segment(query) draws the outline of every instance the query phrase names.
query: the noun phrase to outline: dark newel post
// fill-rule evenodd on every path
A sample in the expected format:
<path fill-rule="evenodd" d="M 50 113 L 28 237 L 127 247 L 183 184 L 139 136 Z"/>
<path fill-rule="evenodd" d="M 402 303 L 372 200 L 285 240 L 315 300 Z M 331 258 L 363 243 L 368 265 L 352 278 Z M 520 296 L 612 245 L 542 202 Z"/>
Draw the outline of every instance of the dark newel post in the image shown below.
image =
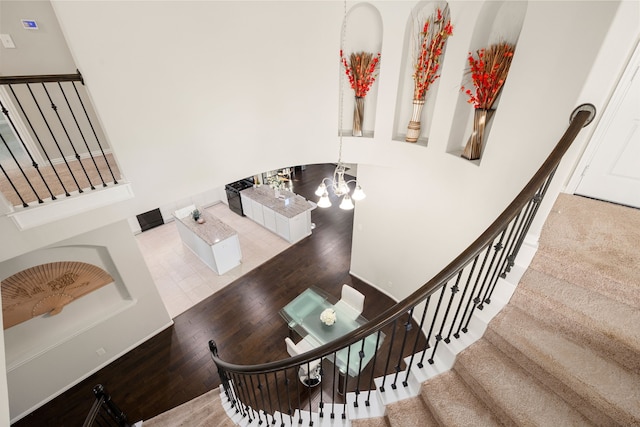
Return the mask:
<path fill-rule="evenodd" d="M 232 392 L 229 379 L 227 372 L 216 365 L 218 369 L 218 373 L 226 395 L 228 399 L 232 402 L 235 400 L 232 397 Z M 211 353 L 214 357 L 218 358 L 218 350 L 217 345 L 214 340 L 210 340 L 208 344 Z"/>

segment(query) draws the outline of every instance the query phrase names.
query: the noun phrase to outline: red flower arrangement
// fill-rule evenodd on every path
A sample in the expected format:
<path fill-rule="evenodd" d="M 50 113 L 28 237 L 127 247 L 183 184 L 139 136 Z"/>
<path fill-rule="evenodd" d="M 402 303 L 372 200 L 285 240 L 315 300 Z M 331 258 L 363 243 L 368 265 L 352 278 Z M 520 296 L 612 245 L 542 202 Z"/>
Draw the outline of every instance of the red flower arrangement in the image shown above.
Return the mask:
<path fill-rule="evenodd" d="M 464 85 L 461 88 L 469 97 L 468 103 L 473 104 L 475 109 L 491 109 L 506 79 L 514 53 L 515 47 L 512 43 L 501 42 L 492 45 L 488 48 L 484 48 L 476 51 L 477 58 L 469 53 L 468 60 L 472 83 L 475 88 L 475 92 L 470 89 L 466 89 Z"/>
<path fill-rule="evenodd" d="M 423 100 L 431 84 L 439 77 L 440 61 L 440 57 L 442 54 L 448 37 L 453 34 L 453 28 L 449 16 L 449 9 L 445 7 L 444 12 L 438 7 L 435 12 L 426 20 L 420 33 L 419 40 L 419 48 L 415 59 L 413 79 L 414 79 L 414 91 L 413 100 Z"/>
<path fill-rule="evenodd" d="M 375 81 L 377 76 L 376 71 L 379 66 L 381 54 L 373 55 L 375 54 L 363 51 L 351 54 L 348 63 L 341 49 L 340 53 L 341 61 L 345 69 L 345 73 L 349 81 L 351 87 L 355 92 L 355 97 L 365 97 L 368 92 Z"/>

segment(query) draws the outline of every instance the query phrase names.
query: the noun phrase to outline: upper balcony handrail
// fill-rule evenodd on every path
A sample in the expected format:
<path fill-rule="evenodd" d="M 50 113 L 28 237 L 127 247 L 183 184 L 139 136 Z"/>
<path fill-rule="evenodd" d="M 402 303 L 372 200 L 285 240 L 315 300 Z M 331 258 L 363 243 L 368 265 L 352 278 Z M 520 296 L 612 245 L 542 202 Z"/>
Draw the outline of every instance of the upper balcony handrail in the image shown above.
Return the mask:
<path fill-rule="evenodd" d="M 8 76 L 0 76 L 0 85 L 22 84 L 35 83 L 61 82 L 78 81 L 84 85 L 84 81 L 81 73 L 77 70 L 75 74 L 61 74 L 39 75 Z"/>
<path fill-rule="evenodd" d="M 433 294 L 451 279 L 475 257 L 479 255 L 508 225 L 536 195 L 537 191 L 552 177 L 558 165 L 582 128 L 594 120 L 595 108 L 589 104 L 583 104 L 575 109 L 570 118 L 570 125 L 542 165 L 523 189 L 486 230 L 458 256 L 424 285 L 407 297 L 357 329 L 333 341 L 300 355 L 277 361 L 253 365 L 240 365 L 227 362 L 218 357 L 215 341 L 210 341 L 209 345 L 212 351 L 212 358 L 219 370 L 239 374 L 264 374 L 294 368 L 319 358 L 327 356 L 376 333 L 402 316 Z"/>

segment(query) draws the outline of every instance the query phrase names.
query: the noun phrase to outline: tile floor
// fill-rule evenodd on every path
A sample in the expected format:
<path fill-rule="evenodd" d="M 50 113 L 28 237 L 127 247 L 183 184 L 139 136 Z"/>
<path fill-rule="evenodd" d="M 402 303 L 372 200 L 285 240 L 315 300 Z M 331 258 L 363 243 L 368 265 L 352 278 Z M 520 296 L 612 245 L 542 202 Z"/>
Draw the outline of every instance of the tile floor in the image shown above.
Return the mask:
<path fill-rule="evenodd" d="M 182 243 L 174 222 L 170 222 L 137 235 L 136 239 L 165 305 L 171 317 L 175 317 L 279 253 L 291 246 L 291 244 L 246 217 L 242 217 L 231 211 L 225 203 L 219 203 L 205 209 L 238 232 L 243 259 L 242 264 L 223 275 L 218 275 L 201 261 Z"/>

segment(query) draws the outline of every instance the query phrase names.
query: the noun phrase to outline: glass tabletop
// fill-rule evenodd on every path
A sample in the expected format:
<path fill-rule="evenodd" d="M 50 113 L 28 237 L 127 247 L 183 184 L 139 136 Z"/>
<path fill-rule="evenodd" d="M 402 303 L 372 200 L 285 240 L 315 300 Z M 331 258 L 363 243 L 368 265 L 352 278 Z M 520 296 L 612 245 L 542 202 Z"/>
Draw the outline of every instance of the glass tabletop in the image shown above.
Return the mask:
<path fill-rule="evenodd" d="M 311 287 L 303 292 L 283 308 L 280 313 L 290 327 L 309 342 L 318 346 L 325 344 L 343 336 L 368 322 L 362 315 L 355 318 L 347 311 L 335 304 L 338 300 L 317 287 Z M 381 333 L 380 340 L 377 340 L 377 333 L 364 339 L 364 351 L 360 341 L 350 346 L 350 351 L 346 348 L 337 352 L 336 361 L 329 357 L 343 373 L 346 372 L 347 358 L 349 375 L 355 376 L 360 368 L 360 353 L 362 349 L 362 368 L 370 361 L 375 352 L 376 340 L 380 346 L 385 335 Z M 327 308 L 334 309 L 336 316 L 336 322 L 330 326 L 324 324 L 320 319 L 321 313 Z"/>

